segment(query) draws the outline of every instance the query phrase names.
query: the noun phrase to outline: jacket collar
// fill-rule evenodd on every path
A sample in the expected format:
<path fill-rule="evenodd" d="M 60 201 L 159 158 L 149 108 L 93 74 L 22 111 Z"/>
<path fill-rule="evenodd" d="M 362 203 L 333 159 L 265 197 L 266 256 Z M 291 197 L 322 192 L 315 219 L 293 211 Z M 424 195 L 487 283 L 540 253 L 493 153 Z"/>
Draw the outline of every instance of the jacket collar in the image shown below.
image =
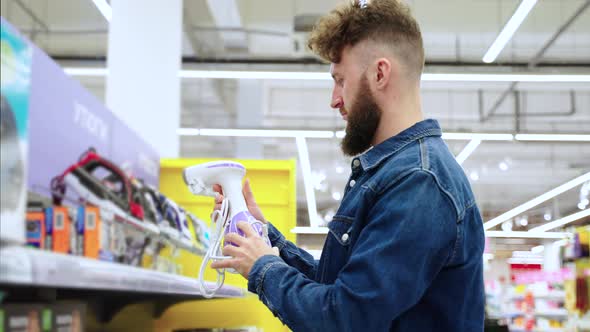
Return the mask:
<path fill-rule="evenodd" d="M 383 161 L 403 148 L 407 145 L 419 139 L 430 136 L 442 136 L 442 131 L 437 121 L 433 119 L 428 119 L 419 122 L 373 147 L 358 157 L 360 160 L 362 168 L 366 171 L 379 165 Z"/>

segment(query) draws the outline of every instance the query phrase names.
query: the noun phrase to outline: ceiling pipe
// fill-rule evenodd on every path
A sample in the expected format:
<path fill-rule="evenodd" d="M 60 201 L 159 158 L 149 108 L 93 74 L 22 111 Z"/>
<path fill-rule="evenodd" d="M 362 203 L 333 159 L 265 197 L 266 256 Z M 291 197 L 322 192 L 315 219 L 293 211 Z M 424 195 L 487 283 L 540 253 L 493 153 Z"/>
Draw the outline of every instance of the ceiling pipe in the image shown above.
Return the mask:
<path fill-rule="evenodd" d="M 570 116 L 574 115 L 577 111 L 576 102 L 576 94 L 574 90 L 569 90 L 569 109 L 565 111 L 541 112 L 526 112 L 522 111 L 524 109 L 526 109 L 527 96 L 527 92 L 520 91 L 517 95 L 521 97 L 521 112 L 519 112 L 519 118 L 536 117 L 547 117 L 566 116 Z M 478 99 L 479 113 L 481 117 L 484 111 L 483 100 L 483 91 L 478 89 Z M 503 113 L 493 114 L 492 117 L 513 117 L 515 114 Z"/>
<path fill-rule="evenodd" d="M 551 37 L 528 63 L 528 69 L 532 69 L 537 66 L 537 65 L 546 52 L 553 44 L 563 32 L 565 32 L 575 21 L 590 5 L 590 0 L 586 0 L 563 25 L 559 27 L 555 34 Z M 481 122 L 485 122 L 493 116 L 500 106 L 506 99 L 515 89 L 518 83 L 513 81 L 509 87 L 498 99 L 487 113 L 483 113 L 480 119 Z"/>

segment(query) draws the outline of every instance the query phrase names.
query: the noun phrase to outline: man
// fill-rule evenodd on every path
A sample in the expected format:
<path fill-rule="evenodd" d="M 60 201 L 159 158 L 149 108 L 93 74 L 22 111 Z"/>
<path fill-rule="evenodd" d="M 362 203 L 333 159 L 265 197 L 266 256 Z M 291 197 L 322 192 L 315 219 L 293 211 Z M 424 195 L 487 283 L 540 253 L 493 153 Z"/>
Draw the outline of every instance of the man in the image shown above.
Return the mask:
<path fill-rule="evenodd" d="M 349 4 L 341 6 L 319 21 L 311 34 L 309 43 L 312 50 L 332 63 L 331 72 L 335 82 L 330 106 L 339 110 L 347 124 L 342 151 L 352 157 L 351 174 L 340 206 L 329 226 L 329 232 L 319 262 L 287 240 L 269 223 L 269 238 L 280 254 L 266 245 L 246 223 L 239 224 L 246 237 L 231 233 L 225 238 L 238 246 L 226 246 L 223 253 L 234 258 L 213 263 L 212 268 L 232 267 L 248 279 L 248 289 L 256 294 L 281 321 L 294 331 L 397 331 L 420 332 L 433 331 L 466 332 L 483 331 L 484 305 L 482 258 L 484 243 L 483 225 L 468 180 L 441 138 L 441 129 L 435 120 L 422 120 L 419 88 L 424 56 L 421 34 L 418 25 L 406 6 L 395 0 L 375 0 L 365 5 Z M 252 214 L 260 220 L 265 220 L 246 181 L 244 194 Z"/>

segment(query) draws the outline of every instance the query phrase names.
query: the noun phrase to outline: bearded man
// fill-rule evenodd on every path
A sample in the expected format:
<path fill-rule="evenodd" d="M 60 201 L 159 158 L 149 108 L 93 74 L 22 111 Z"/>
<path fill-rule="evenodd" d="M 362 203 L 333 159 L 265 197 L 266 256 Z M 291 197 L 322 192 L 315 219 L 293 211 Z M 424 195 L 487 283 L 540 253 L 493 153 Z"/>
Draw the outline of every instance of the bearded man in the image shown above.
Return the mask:
<path fill-rule="evenodd" d="M 338 110 L 347 124 L 341 147 L 345 154 L 352 156 L 351 172 L 340 207 L 328 226 L 329 232 L 319 261 L 290 242 L 267 221 L 256 204 L 248 181 L 243 192 L 251 213 L 258 219 L 268 223 L 269 237 L 275 249 L 269 248 L 246 222 L 238 225 L 246 235 L 228 234 L 225 240 L 238 245 L 224 247 L 224 254 L 234 258 L 213 263 L 212 268 L 234 268 L 248 280 L 248 286 L 275 315 L 293 331 L 394 331 L 425 332 L 430 331 L 463 332 L 483 331 L 484 309 L 483 261 L 484 233 L 482 220 L 467 178 L 441 137 L 442 131 L 436 120 L 423 120 L 420 96 L 420 80 L 424 65 L 424 50 L 419 26 L 406 6 L 395 0 L 374 0 L 366 4 L 344 4 L 319 20 L 310 36 L 309 45 L 314 52 L 331 63 L 331 73 L 334 80 L 331 107 Z"/>

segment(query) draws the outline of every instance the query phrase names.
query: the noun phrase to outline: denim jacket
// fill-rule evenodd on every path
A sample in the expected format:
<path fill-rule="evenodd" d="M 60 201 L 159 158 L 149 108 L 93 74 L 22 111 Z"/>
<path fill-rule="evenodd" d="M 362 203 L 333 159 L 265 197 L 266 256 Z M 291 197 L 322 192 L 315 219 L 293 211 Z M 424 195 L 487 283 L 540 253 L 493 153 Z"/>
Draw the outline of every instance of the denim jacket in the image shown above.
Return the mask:
<path fill-rule="evenodd" d="M 483 262 L 484 236 L 483 223 L 468 180 L 441 137 L 441 130 L 436 120 L 424 120 L 376 146 L 352 160 L 352 170 L 340 207 L 328 226 L 329 231 L 319 262 L 289 241 L 270 224 L 269 236 L 273 245 L 280 249 L 280 257 L 268 255 L 258 259 L 251 270 L 248 279 L 248 289 L 256 294 L 279 319 L 294 331 L 343 331 L 472 332 L 483 331 L 484 308 Z"/>

